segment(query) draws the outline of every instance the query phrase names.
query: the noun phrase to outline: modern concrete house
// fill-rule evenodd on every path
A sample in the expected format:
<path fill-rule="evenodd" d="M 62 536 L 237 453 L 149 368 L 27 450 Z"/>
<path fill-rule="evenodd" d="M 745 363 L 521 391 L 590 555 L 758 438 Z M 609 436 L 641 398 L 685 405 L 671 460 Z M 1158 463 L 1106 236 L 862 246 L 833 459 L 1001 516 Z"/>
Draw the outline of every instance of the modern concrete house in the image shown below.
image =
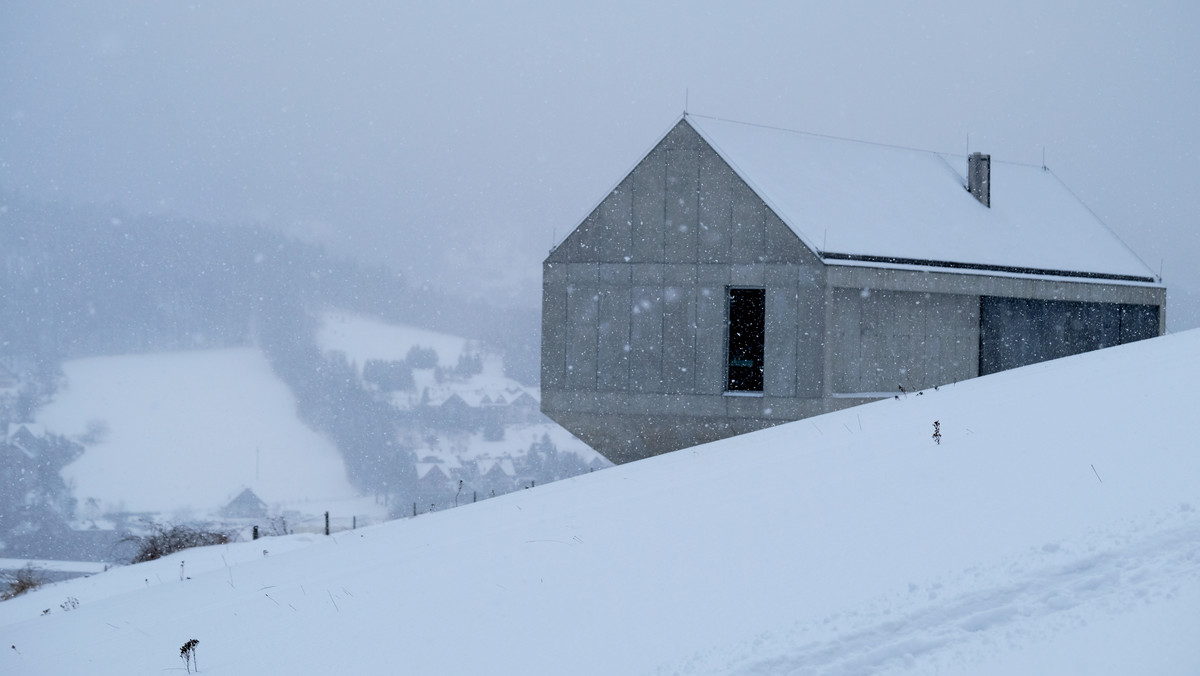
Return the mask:
<path fill-rule="evenodd" d="M 822 413 L 1032 363 L 1159 335 L 1165 326 L 1165 289 L 1153 273 L 1045 167 L 997 162 L 979 153 L 964 158 L 685 115 L 545 259 L 543 276 L 542 411 L 614 462 L 626 462 Z"/>

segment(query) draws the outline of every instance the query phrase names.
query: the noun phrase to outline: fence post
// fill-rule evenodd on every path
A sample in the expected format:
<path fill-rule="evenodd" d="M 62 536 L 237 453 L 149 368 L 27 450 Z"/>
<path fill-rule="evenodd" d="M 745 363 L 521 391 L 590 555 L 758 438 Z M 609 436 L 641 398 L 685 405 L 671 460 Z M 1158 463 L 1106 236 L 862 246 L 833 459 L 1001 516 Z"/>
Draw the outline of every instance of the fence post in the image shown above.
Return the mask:
<path fill-rule="evenodd" d="M 325 527 L 324 531 L 326 536 L 330 535 L 330 520 L 329 513 L 327 510 L 324 514 L 325 522 Z"/>
<path fill-rule="evenodd" d="M 355 514 L 352 518 L 352 529 L 356 529 L 357 525 L 357 518 Z"/>
<path fill-rule="evenodd" d="M 416 506 L 416 502 L 413 502 L 412 513 L 413 517 L 417 516 Z"/>

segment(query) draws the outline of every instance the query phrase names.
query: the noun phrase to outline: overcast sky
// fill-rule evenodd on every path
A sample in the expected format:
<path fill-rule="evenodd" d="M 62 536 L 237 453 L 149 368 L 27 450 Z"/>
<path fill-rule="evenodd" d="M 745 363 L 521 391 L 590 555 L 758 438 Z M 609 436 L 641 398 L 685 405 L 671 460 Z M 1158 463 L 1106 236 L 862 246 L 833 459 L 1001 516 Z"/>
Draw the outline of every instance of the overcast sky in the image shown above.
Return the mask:
<path fill-rule="evenodd" d="M 1169 286 L 1169 329 L 1200 327 L 1200 211 L 1195 190 L 1200 176 L 1200 4 L 1192 2 L 945 2 L 873 3 L 741 2 L 735 3 L 575 2 L 133 2 L 8 2 L 0 12 L 0 186 L 39 198 L 108 203 L 131 212 L 149 211 L 214 221 L 268 223 L 354 256 L 392 265 L 415 280 L 487 289 L 502 303 L 537 304 L 542 258 L 635 163 L 687 107 L 693 112 L 809 131 L 959 153 L 969 148 L 1018 162 L 1046 162 Z"/>

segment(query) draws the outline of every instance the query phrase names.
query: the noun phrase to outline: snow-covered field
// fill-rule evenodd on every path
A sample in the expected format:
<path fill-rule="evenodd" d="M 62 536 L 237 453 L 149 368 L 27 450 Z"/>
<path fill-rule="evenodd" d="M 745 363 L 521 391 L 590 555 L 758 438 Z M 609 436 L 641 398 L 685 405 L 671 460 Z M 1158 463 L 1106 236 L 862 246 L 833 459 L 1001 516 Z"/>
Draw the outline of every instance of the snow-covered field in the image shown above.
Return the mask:
<path fill-rule="evenodd" d="M 460 337 L 411 326 L 392 324 L 380 320 L 340 311 L 330 311 L 322 314 L 322 323 L 317 335 L 318 344 L 323 351 L 341 351 L 360 368 L 367 359 L 403 361 L 412 347 L 432 348 L 437 352 L 440 366 L 453 368 L 468 345 L 468 341 Z"/>
<path fill-rule="evenodd" d="M 63 368 L 67 380 L 52 402 L 38 413 L 37 420 L 47 431 L 72 437 L 84 434 L 90 424 L 100 423 L 104 430 L 79 459 L 63 469 L 64 478 L 73 485 L 82 512 L 87 513 L 89 497 L 99 511 L 154 512 L 181 518 L 200 516 L 222 507 L 245 488 L 250 488 L 271 507 L 290 508 L 307 505 L 313 514 L 357 497 L 348 481 L 340 454 L 330 441 L 304 425 L 297 419 L 295 397 L 275 375 L 259 349 L 245 348 L 91 358 L 67 362 Z"/>
<path fill-rule="evenodd" d="M 1200 375 L 1200 332 L 1194 331 L 1038 365 L 810 419 L 445 511 L 333 536 L 300 535 L 183 552 L 167 559 L 61 583 L 0 604 L 0 674 L 132 674 L 180 670 L 179 647 L 196 638 L 200 673 L 775 674 L 1066 674 L 1198 673 L 1200 663 L 1200 459 L 1193 429 Z M 931 437 L 937 420 L 942 443 Z"/>

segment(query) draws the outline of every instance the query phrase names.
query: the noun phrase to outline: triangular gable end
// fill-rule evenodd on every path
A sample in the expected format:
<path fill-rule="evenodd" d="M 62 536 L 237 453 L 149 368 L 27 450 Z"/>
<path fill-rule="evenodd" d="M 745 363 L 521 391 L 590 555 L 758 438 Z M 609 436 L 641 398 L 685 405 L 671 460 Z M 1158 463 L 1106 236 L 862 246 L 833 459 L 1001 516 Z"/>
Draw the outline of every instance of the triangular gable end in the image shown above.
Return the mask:
<path fill-rule="evenodd" d="M 817 257 L 719 153 L 684 116 L 550 254 L 546 263 L 587 263 L 752 264 L 770 262 L 814 263 Z"/>

